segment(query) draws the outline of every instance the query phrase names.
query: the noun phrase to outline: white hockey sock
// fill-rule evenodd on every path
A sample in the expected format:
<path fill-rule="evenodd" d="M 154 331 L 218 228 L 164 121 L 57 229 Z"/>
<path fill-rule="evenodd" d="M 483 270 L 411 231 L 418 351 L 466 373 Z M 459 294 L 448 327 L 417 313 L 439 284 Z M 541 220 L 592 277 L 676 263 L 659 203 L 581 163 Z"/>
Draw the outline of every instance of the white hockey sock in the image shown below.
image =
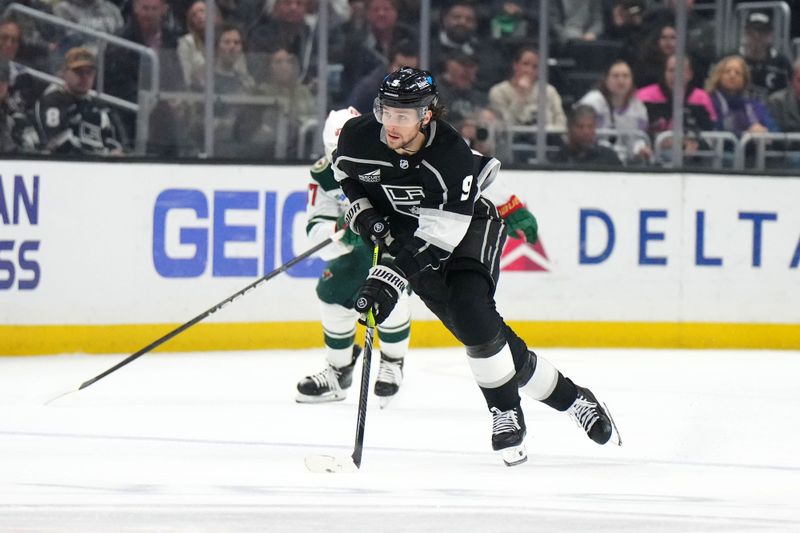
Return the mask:
<path fill-rule="evenodd" d="M 554 390 L 558 381 L 558 370 L 548 361 L 541 357 L 537 356 L 536 365 L 535 369 L 530 379 L 526 385 L 520 390 L 535 400 L 541 401 L 549 397 Z"/>
<path fill-rule="evenodd" d="M 336 304 L 329 304 L 321 302 L 322 319 L 326 348 L 326 359 L 329 364 L 338 368 L 348 365 L 352 362 L 352 347 L 354 342 L 356 330 L 355 324 L 358 316 L 355 311 Z"/>
<path fill-rule="evenodd" d="M 479 386 L 485 388 L 497 388 L 503 385 L 513 378 L 515 374 L 515 369 L 512 355 L 507 342 L 497 353 L 488 357 L 467 357 L 474 377 Z"/>

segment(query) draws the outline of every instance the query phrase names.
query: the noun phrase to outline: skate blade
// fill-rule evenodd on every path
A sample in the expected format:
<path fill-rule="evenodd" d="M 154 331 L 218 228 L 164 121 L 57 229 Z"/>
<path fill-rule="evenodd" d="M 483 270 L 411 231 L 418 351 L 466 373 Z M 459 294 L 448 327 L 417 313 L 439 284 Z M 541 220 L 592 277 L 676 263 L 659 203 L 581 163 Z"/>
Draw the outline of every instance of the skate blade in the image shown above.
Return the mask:
<path fill-rule="evenodd" d="M 346 393 L 330 394 L 317 396 L 305 395 L 301 393 L 298 393 L 295 399 L 296 403 L 327 403 L 339 401 L 346 399 Z"/>
<path fill-rule="evenodd" d="M 391 395 L 393 396 L 378 396 L 380 409 L 385 409 L 391 402 L 395 395 Z"/>
<path fill-rule="evenodd" d="M 510 467 L 518 465 L 526 462 L 528 458 L 526 448 L 524 444 L 511 447 L 501 450 L 501 455 L 506 466 Z"/>
<path fill-rule="evenodd" d="M 622 446 L 622 440 L 616 424 L 610 410 L 604 402 L 603 405 L 604 408 L 612 425 L 612 434 L 608 442 L 612 442 L 618 446 Z"/>
<path fill-rule="evenodd" d="M 317 473 L 356 473 L 359 469 L 354 463 L 352 458 L 348 456 L 344 457 L 340 457 L 329 455 L 310 455 L 305 457 L 305 465 L 310 472 Z"/>

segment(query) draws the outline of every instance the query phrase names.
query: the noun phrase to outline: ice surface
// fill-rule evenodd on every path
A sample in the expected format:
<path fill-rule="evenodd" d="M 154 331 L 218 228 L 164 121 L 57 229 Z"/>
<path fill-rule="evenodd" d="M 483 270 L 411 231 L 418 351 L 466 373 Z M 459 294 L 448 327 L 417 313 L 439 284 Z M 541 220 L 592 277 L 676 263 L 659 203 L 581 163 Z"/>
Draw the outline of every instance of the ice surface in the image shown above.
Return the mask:
<path fill-rule="evenodd" d="M 87 388 L 44 406 L 44 401 L 97 375 L 126 356 L 0 357 L 0 531 L 5 532 L 406 532 L 750 532 L 800 532 L 800 353 L 757 351 L 541 350 L 542 354 L 578 383 L 589 387 L 611 408 L 623 437 L 624 447 L 597 446 L 565 415 L 524 397 L 529 462 L 507 469 L 490 447 L 490 418 L 461 350 L 413 350 L 406 362 L 406 379 L 399 396 L 383 411 L 370 396 L 362 470 L 354 474 L 312 474 L 303 465 L 308 454 L 350 454 L 353 445 L 357 398 L 356 387 L 345 402 L 319 405 L 294 404 L 294 388 L 298 378 L 322 368 L 323 350 L 176 354 L 149 354 Z"/>

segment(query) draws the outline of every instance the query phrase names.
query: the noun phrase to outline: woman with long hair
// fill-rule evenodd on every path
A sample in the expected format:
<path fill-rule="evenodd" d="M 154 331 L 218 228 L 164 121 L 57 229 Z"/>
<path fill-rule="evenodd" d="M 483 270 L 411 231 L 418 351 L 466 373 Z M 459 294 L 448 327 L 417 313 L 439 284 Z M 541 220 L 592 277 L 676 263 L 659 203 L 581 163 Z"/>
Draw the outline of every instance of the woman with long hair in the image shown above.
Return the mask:
<path fill-rule="evenodd" d="M 777 124 L 764 103 L 758 99 L 749 96 L 748 91 L 750 87 L 750 73 L 745 59 L 738 55 L 731 55 L 723 58 L 716 64 L 708 78 L 706 86 L 707 90 L 710 94 L 716 114 L 716 125 L 718 129 L 731 132 L 738 136 L 747 133 L 763 133 L 769 131 L 775 132 L 779 131 Z"/>
<path fill-rule="evenodd" d="M 640 135 L 636 135 L 635 132 L 647 133 L 649 124 L 647 110 L 645 106 L 636 94 L 631 67 L 623 60 L 617 60 L 609 66 L 597 87 L 582 97 L 578 104 L 591 106 L 596 112 L 596 128 L 615 130 L 619 133 L 613 141 L 608 143 L 617 153 L 622 161 L 628 163 L 647 163 L 652 155 L 649 143 Z"/>

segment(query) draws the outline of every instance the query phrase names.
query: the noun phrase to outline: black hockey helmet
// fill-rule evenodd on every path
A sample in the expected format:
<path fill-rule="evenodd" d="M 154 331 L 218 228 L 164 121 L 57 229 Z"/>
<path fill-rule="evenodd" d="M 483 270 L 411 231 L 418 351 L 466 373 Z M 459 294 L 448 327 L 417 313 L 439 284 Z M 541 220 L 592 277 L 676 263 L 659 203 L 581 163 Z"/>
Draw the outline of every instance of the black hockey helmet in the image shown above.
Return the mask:
<path fill-rule="evenodd" d="M 400 108 L 417 109 L 421 121 L 427 110 L 438 102 L 438 92 L 436 84 L 430 72 L 425 70 L 405 66 L 385 76 L 380 85 L 377 98 L 375 99 L 373 109 L 377 119 L 381 123 L 384 106 Z"/>

